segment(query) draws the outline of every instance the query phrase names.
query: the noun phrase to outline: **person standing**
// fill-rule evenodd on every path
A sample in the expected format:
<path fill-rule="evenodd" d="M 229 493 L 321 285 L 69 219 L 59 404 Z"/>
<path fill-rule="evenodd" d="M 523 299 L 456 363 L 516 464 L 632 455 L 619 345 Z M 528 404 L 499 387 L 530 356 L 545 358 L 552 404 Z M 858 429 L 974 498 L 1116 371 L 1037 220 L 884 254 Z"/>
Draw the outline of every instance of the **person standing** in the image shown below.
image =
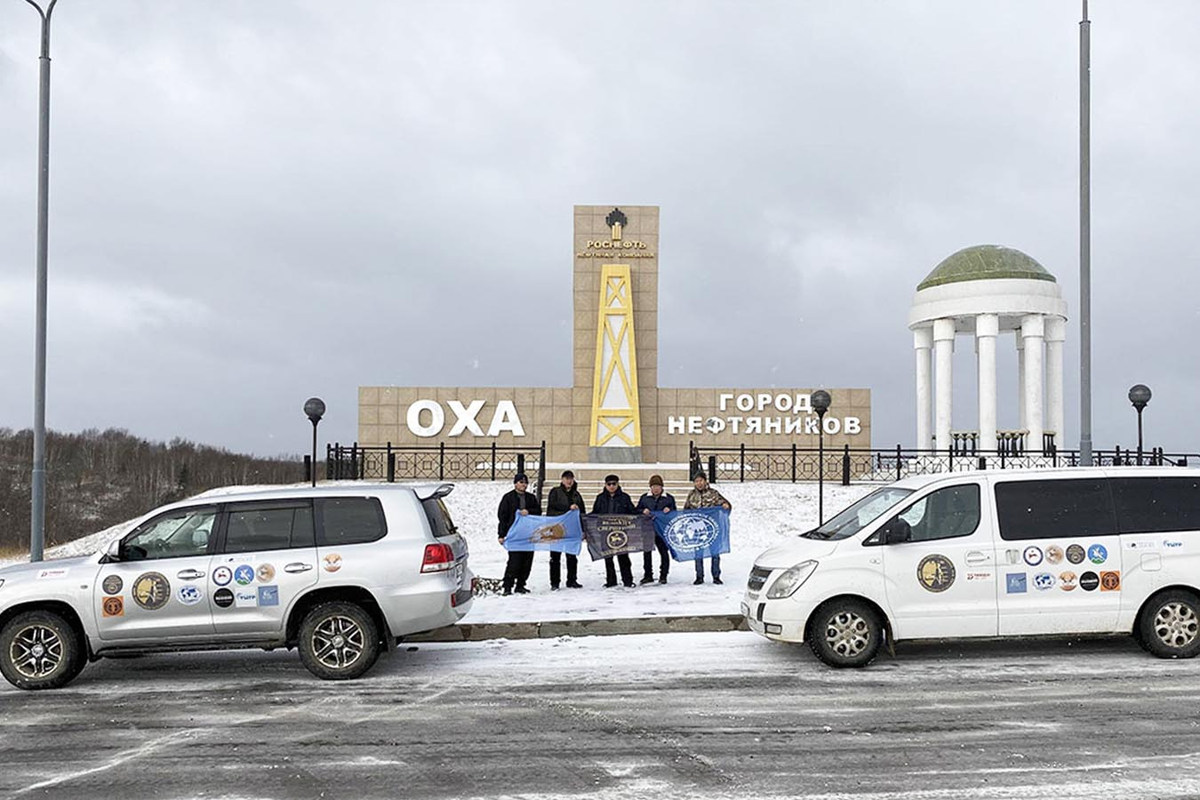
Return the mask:
<path fill-rule="evenodd" d="M 731 504 L 715 489 L 709 486 L 705 472 L 699 471 L 694 478 L 694 487 L 689 493 L 684 508 L 689 509 L 716 507 L 721 507 L 728 511 L 731 510 Z M 711 571 L 714 583 L 719 585 L 723 583 L 720 578 L 720 554 L 713 554 L 711 560 Z M 693 584 L 698 585 L 704 583 L 704 558 L 695 559 L 696 578 Z"/>
<path fill-rule="evenodd" d="M 540 502 L 536 496 L 528 492 L 528 477 L 523 473 L 518 473 L 514 478 L 514 489 L 502 496 L 498 510 L 498 537 L 500 544 L 504 545 L 508 531 L 517 515 L 541 515 Z M 503 580 L 503 595 L 510 595 L 514 591 L 519 594 L 525 594 L 529 592 L 526 586 L 533 564 L 534 551 L 509 551 L 508 558 Z"/>
<path fill-rule="evenodd" d="M 605 489 L 596 498 L 593 504 L 592 514 L 622 514 L 635 515 L 636 511 L 631 498 L 620 488 L 618 475 L 611 474 L 605 477 Z M 634 587 L 630 556 L 626 552 L 616 556 L 620 568 L 623 585 L 627 587 Z M 617 585 L 613 556 L 605 557 L 606 580 L 605 587 L 611 588 Z"/>
<path fill-rule="evenodd" d="M 674 497 L 664 491 L 662 476 L 652 475 L 649 481 L 649 491 L 639 499 L 637 510 L 646 515 L 651 515 L 655 512 L 672 513 L 677 507 Z M 666 584 L 670 563 L 669 549 L 664 539 L 656 532 L 655 545 L 660 557 L 659 583 Z M 652 552 L 644 552 L 644 573 L 641 584 L 654 582 Z"/>
<path fill-rule="evenodd" d="M 573 471 L 567 470 L 562 473 L 560 485 L 551 489 L 547 501 L 547 516 L 563 515 L 573 510 L 583 511 L 585 503 L 576 485 Z M 560 588 L 562 552 L 550 551 L 550 583 L 552 591 Z M 578 555 L 566 553 L 567 588 L 583 588 L 577 581 L 578 567 Z"/>

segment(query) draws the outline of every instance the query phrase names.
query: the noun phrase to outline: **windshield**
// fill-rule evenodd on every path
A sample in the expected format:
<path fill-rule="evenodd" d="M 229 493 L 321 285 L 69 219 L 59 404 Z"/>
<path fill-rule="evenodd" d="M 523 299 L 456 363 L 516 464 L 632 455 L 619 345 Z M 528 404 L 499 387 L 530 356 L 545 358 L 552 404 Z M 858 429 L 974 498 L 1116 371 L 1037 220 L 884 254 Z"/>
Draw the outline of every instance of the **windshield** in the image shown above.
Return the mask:
<path fill-rule="evenodd" d="M 809 538 L 840 540 L 853 536 L 913 492 L 913 490 L 894 487 L 883 487 L 865 496 L 819 527 L 802 535 Z"/>

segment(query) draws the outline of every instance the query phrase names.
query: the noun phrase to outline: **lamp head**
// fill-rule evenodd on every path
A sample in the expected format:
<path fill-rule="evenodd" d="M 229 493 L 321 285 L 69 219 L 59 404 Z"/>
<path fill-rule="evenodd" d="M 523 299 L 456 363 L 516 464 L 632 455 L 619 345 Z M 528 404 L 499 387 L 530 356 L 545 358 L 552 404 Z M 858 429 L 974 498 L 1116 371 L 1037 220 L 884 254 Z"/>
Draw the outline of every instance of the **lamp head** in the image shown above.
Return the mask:
<path fill-rule="evenodd" d="M 304 412 L 315 426 L 321 419 L 326 411 L 325 403 L 320 398 L 312 397 L 306 401 L 303 408 Z"/>

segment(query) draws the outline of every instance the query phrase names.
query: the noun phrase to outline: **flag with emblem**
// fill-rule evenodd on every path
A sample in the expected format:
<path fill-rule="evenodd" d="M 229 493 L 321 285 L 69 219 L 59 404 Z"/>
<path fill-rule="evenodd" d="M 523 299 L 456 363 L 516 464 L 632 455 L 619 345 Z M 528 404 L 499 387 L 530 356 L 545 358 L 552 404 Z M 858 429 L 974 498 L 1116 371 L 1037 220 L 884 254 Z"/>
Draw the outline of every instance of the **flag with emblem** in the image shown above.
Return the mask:
<path fill-rule="evenodd" d="M 645 515 L 626 515 L 588 514 L 582 518 L 589 551 L 593 561 L 625 553 L 649 552 L 654 549 L 655 531 L 653 520 Z"/>
<path fill-rule="evenodd" d="M 692 561 L 730 552 L 730 538 L 729 511 L 720 507 L 712 507 L 677 511 L 669 513 L 656 512 L 652 517 L 658 534 L 667 544 L 674 561 Z"/>
<path fill-rule="evenodd" d="M 563 515 L 553 516 L 516 515 L 513 523 L 506 535 L 504 546 L 508 551 L 555 551 L 578 555 L 582 546 L 583 535 L 579 510 L 573 510 Z"/>

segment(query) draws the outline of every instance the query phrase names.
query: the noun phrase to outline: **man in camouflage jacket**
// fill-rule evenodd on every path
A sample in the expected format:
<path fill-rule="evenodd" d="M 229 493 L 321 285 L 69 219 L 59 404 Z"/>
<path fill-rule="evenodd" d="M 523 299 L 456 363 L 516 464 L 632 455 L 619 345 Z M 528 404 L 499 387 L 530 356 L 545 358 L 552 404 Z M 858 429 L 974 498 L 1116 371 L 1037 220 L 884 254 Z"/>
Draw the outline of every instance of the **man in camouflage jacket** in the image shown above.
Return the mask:
<path fill-rule="evenodd" d="M 705 473 L 701 471 L 697 473 L 694 479 L 694 488 L 689 493 L 684 508 L 689 509 L 720 507 L 731 511 L 731 504 L 715 489 L 709 486 Z M 720 578 L 720 556 L 715 554 L 711 557 L 711 571 L 714 583 L 719 585 L 723 583 Z M 704 558 L 695 559 L 696 577 L 694 584 L 698 585 L 704 583 Z"/>

